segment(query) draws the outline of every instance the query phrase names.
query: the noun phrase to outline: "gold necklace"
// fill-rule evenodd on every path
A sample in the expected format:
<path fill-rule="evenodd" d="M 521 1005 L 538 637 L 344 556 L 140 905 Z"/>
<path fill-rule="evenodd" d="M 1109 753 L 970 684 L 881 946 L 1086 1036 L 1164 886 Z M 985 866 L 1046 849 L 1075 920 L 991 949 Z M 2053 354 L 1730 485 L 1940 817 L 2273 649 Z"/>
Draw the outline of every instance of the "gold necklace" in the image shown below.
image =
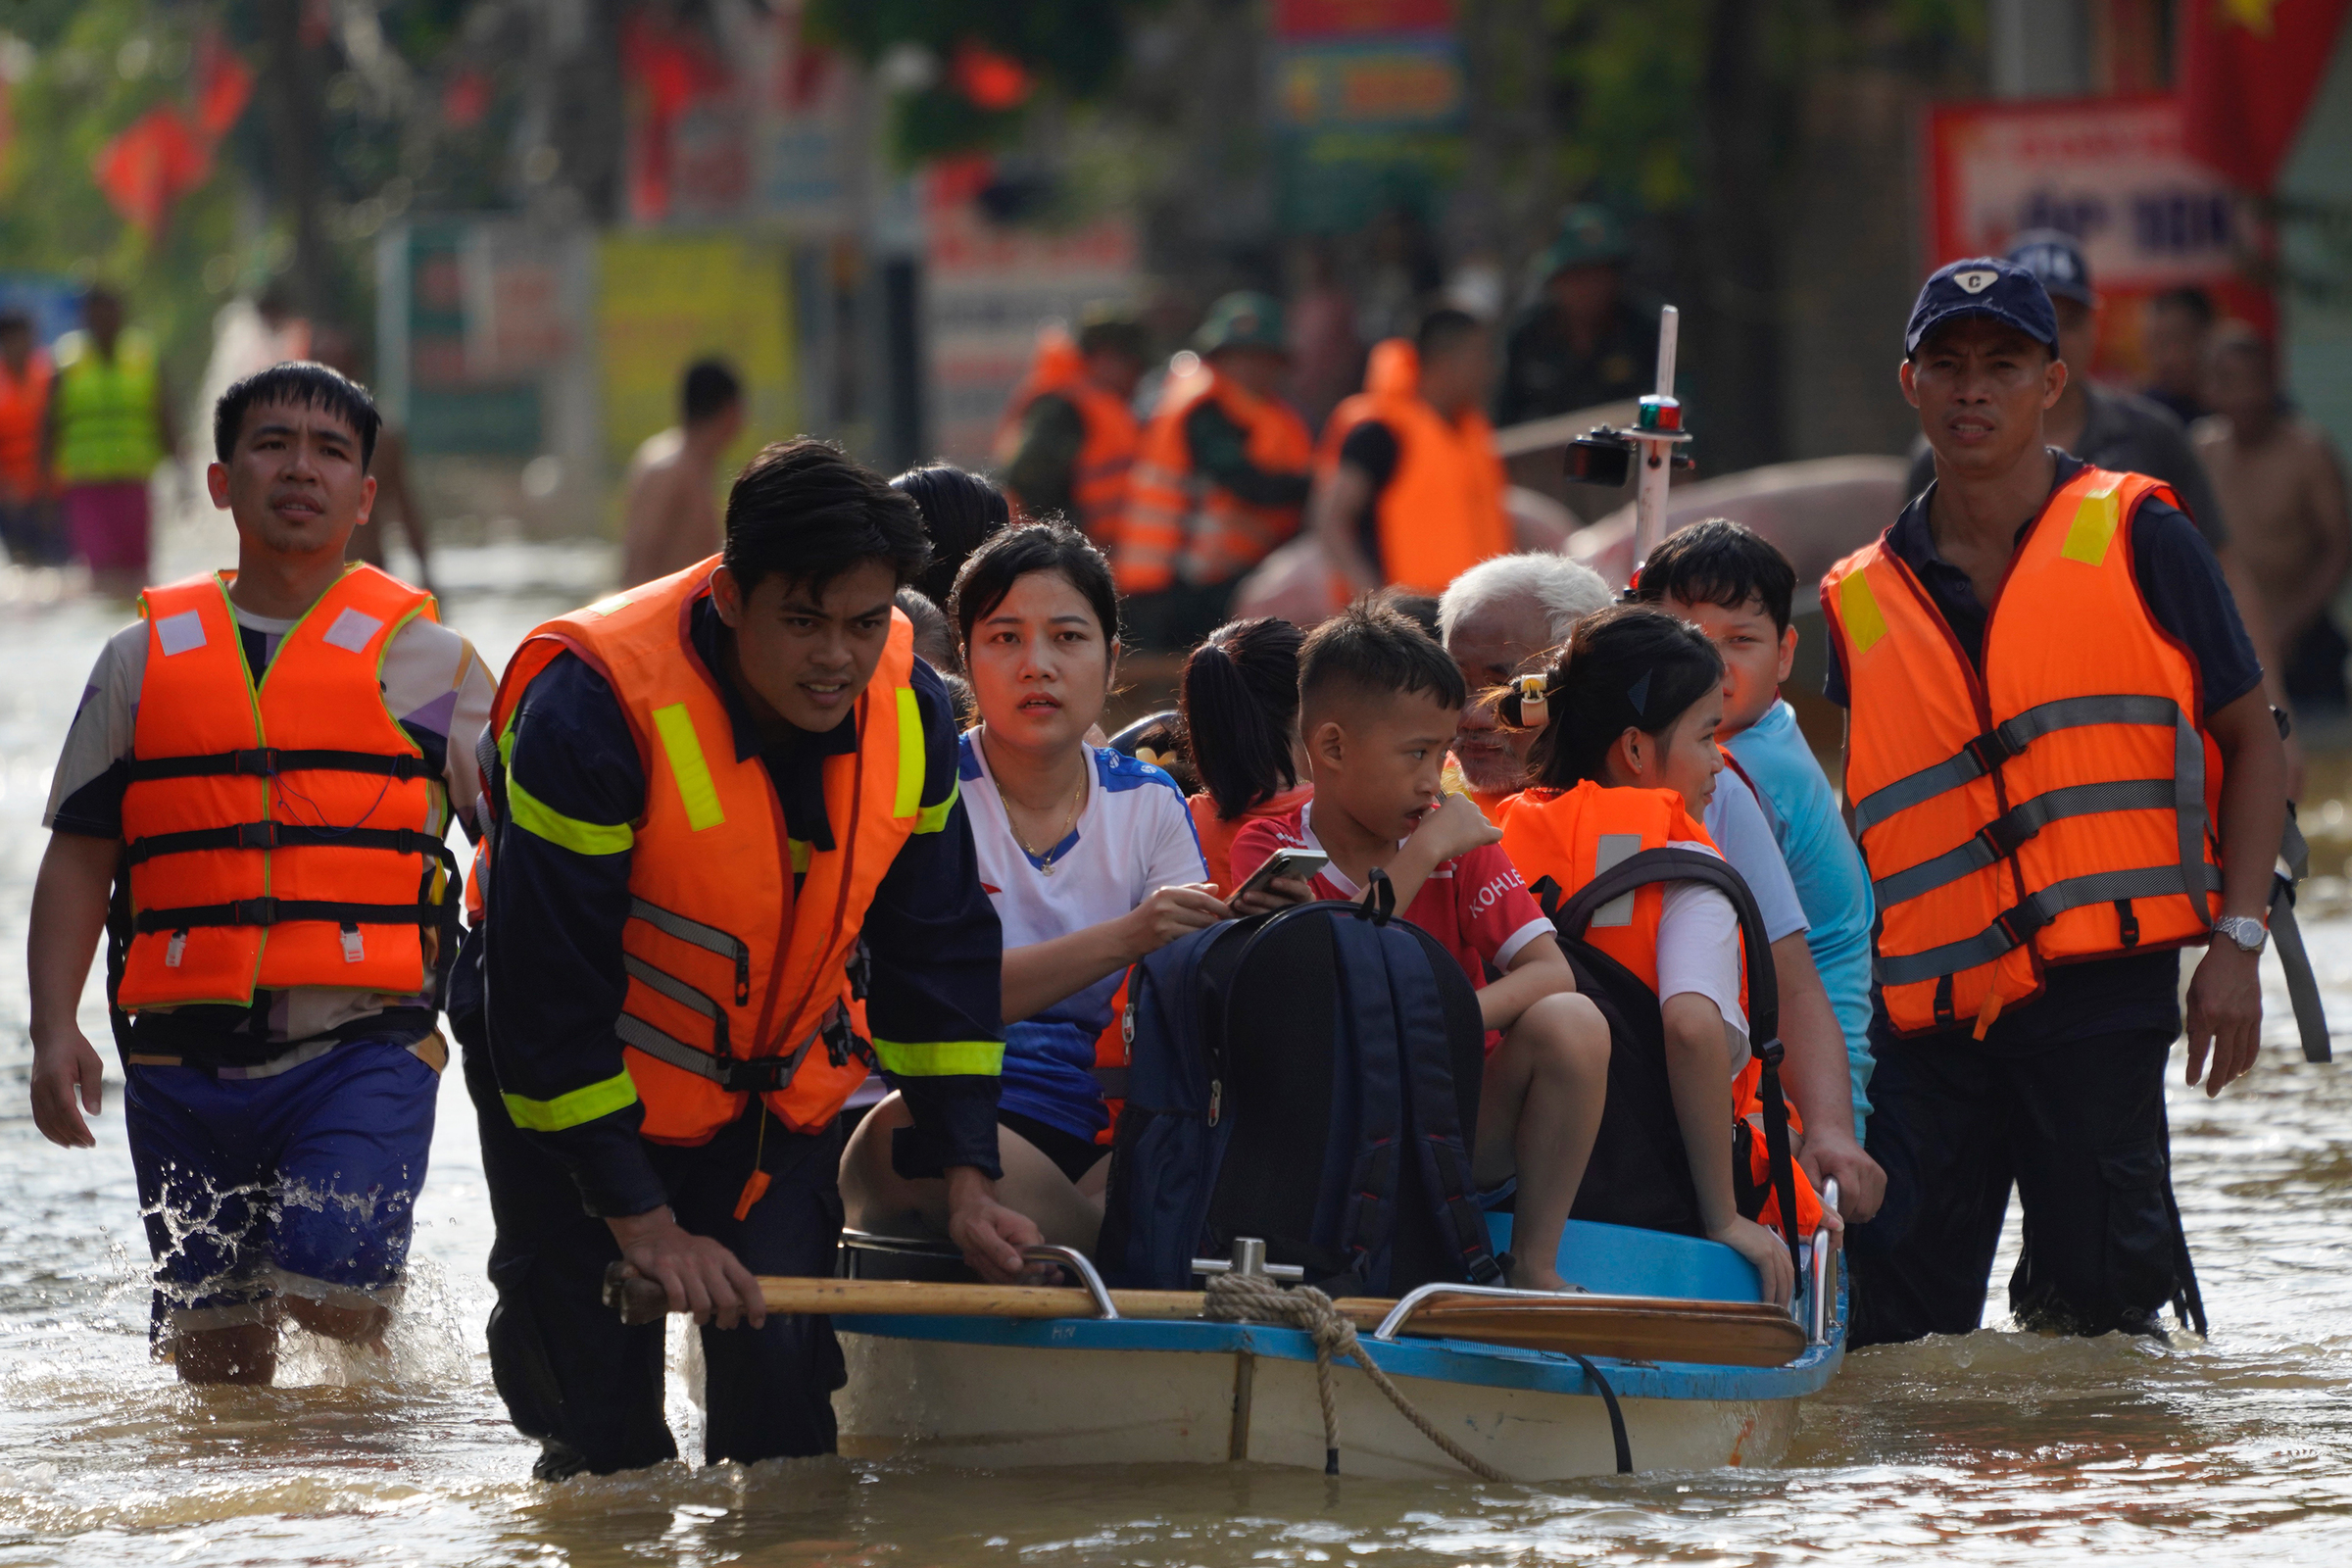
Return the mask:
<path fill-rule="evenodd" d="M 1073 796 L 1067 820 L 1060 833 L 1051 840 L 1046 854 L 1032 849 L 1013 824 L 1012 805 L 992 767 L 989 775 L 1004 812 L 1008 832 L 1016 844 L 1037 866 L 1042 875 L 1051 877 L 1058 858 L 1054 852 L 1067 839 L 1082 811 L 1086 788 L 1086 771 L 1083 759 L 1076 790 Z"/>

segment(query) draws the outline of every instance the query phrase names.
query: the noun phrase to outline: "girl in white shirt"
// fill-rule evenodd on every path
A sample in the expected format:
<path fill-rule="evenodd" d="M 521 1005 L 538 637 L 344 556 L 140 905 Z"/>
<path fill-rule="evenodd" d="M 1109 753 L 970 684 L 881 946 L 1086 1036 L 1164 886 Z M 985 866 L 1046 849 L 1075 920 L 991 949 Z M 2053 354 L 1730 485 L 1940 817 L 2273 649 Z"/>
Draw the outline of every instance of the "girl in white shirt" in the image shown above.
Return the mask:
<path fill-rule="evenodd" d="M 1100 1225 L 1107 1172 L 1106 1110 L 1094 1072 L 1096 1039 L 1110 1021 L 1111 1003 L 1126 967 L 1166 942 L 1228 917 L 1226 905 L 1213 895 L 1183 794 L 1161 770 L 1085 742 L 1114 683 L 1117 653 L 1117 602 L 1105 558 L 1080 533 L 1062 524 L 1030 524 L 995 535 L 963 564 L 949 604 L 981 719 L 960 742 L 960 778 L 982 878 L 1004 927 L 1003 1009 L 1005 1043 L 999 1114 L 1004 1202 L 1033 1219 L 1051 1242 L 1091 1249 Z M 946 1216 L 943 1183 L 900 1178 L 889 1164 L 890 1134 L 909 1121 L 893 1095 L 862 1122 L 843 1159 L 845 1200 L 859 1228 L 905 1233 L 910 1222 L 936 1232 Z"/>

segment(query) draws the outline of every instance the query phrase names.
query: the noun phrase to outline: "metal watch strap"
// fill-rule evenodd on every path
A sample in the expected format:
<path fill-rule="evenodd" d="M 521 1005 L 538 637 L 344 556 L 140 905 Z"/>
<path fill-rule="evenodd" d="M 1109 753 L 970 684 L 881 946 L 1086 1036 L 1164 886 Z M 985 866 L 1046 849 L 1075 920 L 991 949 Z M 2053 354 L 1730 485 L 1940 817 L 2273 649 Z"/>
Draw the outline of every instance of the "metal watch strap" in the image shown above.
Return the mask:
<path fill-rule="evenodd" d="M 2269 934 L 2261 921 L 2251 916 L 2235 915 L 2219 917 L 2214 923 L 2215 931 L 2230 941 L 2241 951 L 2259 954 L 2267 943 Z"/>

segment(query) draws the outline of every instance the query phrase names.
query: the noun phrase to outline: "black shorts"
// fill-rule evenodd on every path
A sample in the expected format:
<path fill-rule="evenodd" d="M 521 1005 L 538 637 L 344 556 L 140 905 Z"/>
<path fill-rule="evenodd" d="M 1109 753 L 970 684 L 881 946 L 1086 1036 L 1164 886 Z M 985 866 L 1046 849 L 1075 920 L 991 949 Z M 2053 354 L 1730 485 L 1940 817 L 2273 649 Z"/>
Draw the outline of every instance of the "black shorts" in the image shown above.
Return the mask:
<path fill-rule="evenodd" d="M 1107 1147 L 1077 1136 L 1055 1126 L 1018 1112 L 1000 1109 L 997 1119 L 1001 1125 L 1016 1132 L 1049 1157 L 1074 1185 L 1110 1152 Z"/>

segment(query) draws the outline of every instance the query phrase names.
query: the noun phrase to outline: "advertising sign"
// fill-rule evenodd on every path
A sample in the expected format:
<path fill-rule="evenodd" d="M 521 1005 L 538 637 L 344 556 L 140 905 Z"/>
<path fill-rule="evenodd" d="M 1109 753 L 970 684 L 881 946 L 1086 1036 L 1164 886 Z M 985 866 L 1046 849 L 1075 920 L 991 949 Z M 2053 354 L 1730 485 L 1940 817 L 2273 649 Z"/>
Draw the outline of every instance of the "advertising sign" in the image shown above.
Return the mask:
<path fill-rule="evenodd" d="M 615 233 L 602 239 L 596 319 L 602 369 L 605 456 L 609 472 L 618 476 L 644 439 L 677 423 L 683 369 L 697 358 L 715 355 L 733 368 L 747 389 L 744 435 L 719 466 L 729 473 L 765 442 L 791 435 L 799 428 L 788 260 L 783 245 L 733 235 L 667 235 Z"/>
<path fill-rule="evenodd" d="M 788 1 L 768 8 L 711 7 L 706 22 L 689 22 L 650 9 L 632 13 L 623 33 L 622 64 L 629 86 L 627 110 L 628 217 L 638 226 L 704 226 L 761 219 L 798 230 L 831 231 L 848 222 L 860 151 L 857 74 L 840 55 L 802 41 L 799 5 Z"/>
<path fill-rule="evenodd" d="M 1091 301 L 1134 302 L 1140 249 L 1133 220 L 1114 214 L 1061 231 L 994 223 L 974 200 L 991 175 L 985 160 L 938 165 L 924 179 L 926 329 L 931 368 L 929 423 L 933 444 L 950 462 L 986 466 L 1007 397 L 1027 370 L 1042 323 L 1056 318 L 1074 324 Z"/>
<path fill-rule="evenodd" d="M 2243 280 L 2242 268 L 2265 244 L 2257 224 L 2223 176 L 2187 155 L 2180 104 L 2170 95 L 2097 100 L 1944 104 L 1931 109 L 1925 140 L 1928 265 L 2003 251 L 2017 232 L 2037 226 L 2065 230 L 2080 241 L 2104 307 L 2098 370 L 2131 376 L 2140 371 L 2140 322 L 2148 298 L 2188 284 L 2207 288 L 2226 312 L 2269 323 L 2269 296 Z"/>
<path fill-rule="evenodd" d="M 1282 166 L 1281 221 L 1293 231 L 1333 232 L 1360 228 L 1388 207 L 1433 208 L 1435 193 L 1456 175 L 1461 160 L 1467 86 L 1451 0 L 1278 0 L 1275 10 L 1275 93 Z"/>
<path fill-rule="evenodd" d="M 387 368 L 394 413 L 405 420 L 413 450 L 428 455 L 533 457 L 546 446 L 542 372 L 559 364 L 573 343 L 561 315 L 560 267 L 507 223 L 492 219 L 423 219 L 390 234 L 379 255 L 397 334 L 379 333 L 379 350 L 400 362 Z"/>

